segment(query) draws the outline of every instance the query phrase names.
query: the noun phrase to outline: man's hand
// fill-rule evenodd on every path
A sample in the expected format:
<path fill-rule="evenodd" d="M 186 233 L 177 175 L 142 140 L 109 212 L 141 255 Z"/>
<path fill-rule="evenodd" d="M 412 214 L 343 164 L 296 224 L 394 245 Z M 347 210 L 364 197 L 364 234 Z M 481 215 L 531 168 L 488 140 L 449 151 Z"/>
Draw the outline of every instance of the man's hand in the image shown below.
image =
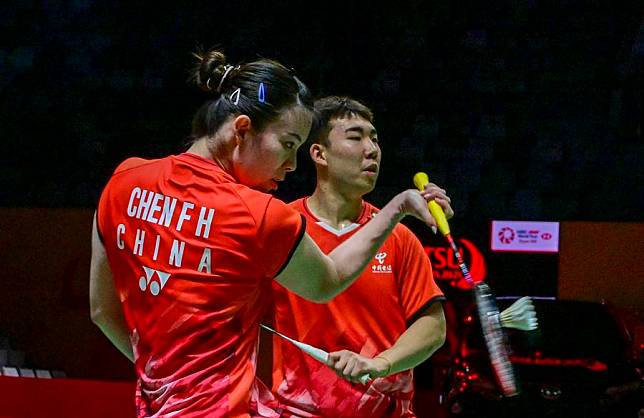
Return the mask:
<path fill-rule="evenodd" d="M 401 193 L 392 199 L 392 202 L 396 200 L 400 205 L 398 211 L 402 216 L 409 215 L 413 216 L 424 222 L 434 230 L 437 226 L 436 220 L 432 217 L 427 208 L 427 202 L 434 200 L 443 210 L 447 219 L 453 218 L 454 212 L 451 206 L 451 200 L 447 195 L 445 190 L 432 183 L 428 183 L 422 192 L 415 190 L 407 190 Z"/>
<path fill-rule="evenodd" d="M 445 190 L 439 187 L 433 183 L 428 183 L 425 187 L 421 194 L 427 201 L 435 200 L 443 210 L 447 219 L 453 218 L 454 212 L 451 206 L 451 199 L 447 195 Z"/>
<path fill-rule="evenodd" d="M 388 361 L 380 357 L 368 358 L 348 350 L 343 350 L 330 353 L 327 365 L 334 370 L 339 376 L 353 383 L 360 383 L 360 378 L 365 375 L 369 375 L 371 379 L 381 377 L 385 377 L 391 366 Z"/>

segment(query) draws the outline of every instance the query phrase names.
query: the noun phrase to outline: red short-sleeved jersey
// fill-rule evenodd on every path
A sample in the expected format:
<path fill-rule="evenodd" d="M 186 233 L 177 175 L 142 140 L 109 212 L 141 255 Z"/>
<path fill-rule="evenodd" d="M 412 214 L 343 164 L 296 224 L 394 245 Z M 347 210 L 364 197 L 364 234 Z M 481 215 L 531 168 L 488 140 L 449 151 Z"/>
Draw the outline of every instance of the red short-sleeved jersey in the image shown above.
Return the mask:
<path fill-rule="evenodd" d="M 98 225 L 131 336 L 139 385 L 137 396 L 138 416 L 224 417 L 259 416 L 275 416 L 274 412 L 262 404 L 263 393 L 255 381 L 258 324 L 270 292 L 272 279 L 286 263 L 304 232 L 304 221 L 300 214 L 277 199 L 239 184 L 216 164 L 202 157 L 187 153 L 158 160 L 129 159 L 118 167 L 101 196 L 97 213 Z"/>
<path fill-rule="evenodd" d="M 445 299 L 433 279 L 430 263 L 419 241 L 406 226 L 399 224 L 355 283 L 328 304 L 318 304 L 309 302 L 288 291 L 277 283 L 273 285 L 275 301 L 275 325 L 277 330 L 288 336 L 328 351 L 347 349 L 371 358 L 382 351 L 391 347 L 412 321 L 433 303 Z M 320 417 L 412 417 L 411 404 L 413 393 L 413 378 L 411 370 L 377 380 L 366 386 L 352 384 L 337 376 L 331 369 L 309 357 L 287 342 L 274 337 L 273 388 L 285 411 L 283 416 Z M 365 202 L 358 221 L 342 230 L 336 230 L 318 220 L 308 209 L 304 198 L 290 204 L 303 213 L 307 219 L 307 232 L 326 254 L 351 236 L 377 213 L 377 209 Z"/>

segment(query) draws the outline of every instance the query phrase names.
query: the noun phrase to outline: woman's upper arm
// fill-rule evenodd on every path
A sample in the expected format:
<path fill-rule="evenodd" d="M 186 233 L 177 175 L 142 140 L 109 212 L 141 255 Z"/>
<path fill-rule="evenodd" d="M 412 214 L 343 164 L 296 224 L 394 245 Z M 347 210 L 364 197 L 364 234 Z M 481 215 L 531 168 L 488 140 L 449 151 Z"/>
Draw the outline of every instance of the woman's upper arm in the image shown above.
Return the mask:
<path fill-rule="evenodd" d="M 337 278 L 337 273 L 330 258 L 323 253 L 308 234 L 304 234 L 288 263 L 281 272 L 275 279 L 279 283 L 286 288 L 302 297 L 315 302 L 325 302 L 329 300 L 333 292 L 333 278 Z"/>

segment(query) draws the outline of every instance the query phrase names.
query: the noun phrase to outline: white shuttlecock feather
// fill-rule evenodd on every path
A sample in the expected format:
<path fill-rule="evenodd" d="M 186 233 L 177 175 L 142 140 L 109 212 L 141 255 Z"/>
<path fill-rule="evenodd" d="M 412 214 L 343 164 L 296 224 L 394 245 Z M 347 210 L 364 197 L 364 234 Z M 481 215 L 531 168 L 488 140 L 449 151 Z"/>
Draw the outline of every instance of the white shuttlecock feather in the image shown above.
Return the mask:
<path fill-rule="evenodd" d="M 537 329 L 538 323 L 534 306 L 531 299 L 527 296 L 519 299 L 506 309 L 500 313 L 500 322 L 502 327 L 511 328 L 527 331 L 531 331 Z"/>

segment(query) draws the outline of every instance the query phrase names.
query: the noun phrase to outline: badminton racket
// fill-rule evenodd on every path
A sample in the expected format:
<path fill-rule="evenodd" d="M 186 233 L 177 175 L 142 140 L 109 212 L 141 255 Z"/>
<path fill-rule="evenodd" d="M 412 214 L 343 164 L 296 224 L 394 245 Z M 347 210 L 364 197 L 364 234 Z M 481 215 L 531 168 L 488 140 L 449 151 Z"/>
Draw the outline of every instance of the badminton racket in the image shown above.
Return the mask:
<path fill-rule="evenodd" d="M 513 396 L 518 394 L 517 382 L 512 364 L 509 359 L 507 344 L 502 328 L 499 311 L 493 294 L 489 286 L 483 282 L 475 283 L 453 238 L 445 215 L 442 208 L 433 200 L 428 203 L 428 208 L 436 222 L 439 230 L 448 242 L 455 255 L 457 261 L 466 281 L 472 286 L 483 335 L 488 351 L 493 370 L 497 381 L 502 391 L 505 396 Z M 429 181 L 427 174 L 420 172 L 413 176 L 414 185 L 422 192 Z"/>
<path fill-rule="evenodd" d="M 326 365 L 329 357 L 329 353 L 323 350 L 288 337 L 285 335 L 263 324 L 260 324 L 261 327 L 270 332 L 288 341 L 316 360 Z M 360 383 L 367 385 L 371 379 L 369 375 L 365 374 L 359 378 Z"/>

